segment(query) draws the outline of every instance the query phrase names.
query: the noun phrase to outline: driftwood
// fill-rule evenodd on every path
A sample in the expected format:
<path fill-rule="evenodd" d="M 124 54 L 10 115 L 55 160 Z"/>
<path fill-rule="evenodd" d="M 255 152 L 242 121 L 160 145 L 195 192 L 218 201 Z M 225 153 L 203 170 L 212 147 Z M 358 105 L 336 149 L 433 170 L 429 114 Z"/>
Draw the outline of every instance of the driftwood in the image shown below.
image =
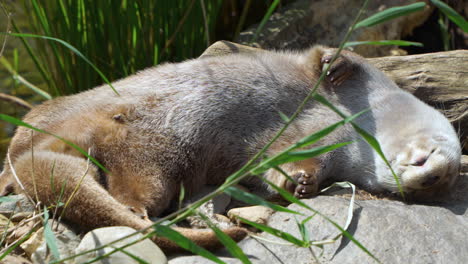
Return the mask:
<path fill-rule="evenodd" d="M 468 151 L 468 50 L 458 50 L 454 51 L 442 52 L 417 55 L 385 57 L 367 59 L 390 77 L 402 88 L 412 93 L 419 98 L 443 112 L 451 121 L 460 134 L 460 139 L 465 150 Z M 201 56 L 217 56 L 232 53 L 248 53 L 261 52 L 263 50 L 225 41 L 218 41 L 208 48 Z"/>

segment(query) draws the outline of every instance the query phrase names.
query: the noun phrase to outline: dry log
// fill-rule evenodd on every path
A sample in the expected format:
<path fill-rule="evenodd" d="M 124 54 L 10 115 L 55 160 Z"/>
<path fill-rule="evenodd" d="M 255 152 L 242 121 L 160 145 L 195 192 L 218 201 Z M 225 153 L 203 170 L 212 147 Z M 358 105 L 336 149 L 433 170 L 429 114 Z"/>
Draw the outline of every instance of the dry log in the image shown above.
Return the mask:
<path fill-rule="evenodd" d="M 468 151 L 468 50 L 455 50 L 457 51 L 440 52 L 417 55 L 371 58 L 367 59 L 384 72 L 398 84 L 402 88 L 412 93 L 419 98 L 443 112 L 449 119 L 458 131 L 465 151 Z M 260 52 L 263 50 L 225 41 L 219 41 L 210 46 L 201 56 L 217 56 L 232 53 L 245 53 Z"/>

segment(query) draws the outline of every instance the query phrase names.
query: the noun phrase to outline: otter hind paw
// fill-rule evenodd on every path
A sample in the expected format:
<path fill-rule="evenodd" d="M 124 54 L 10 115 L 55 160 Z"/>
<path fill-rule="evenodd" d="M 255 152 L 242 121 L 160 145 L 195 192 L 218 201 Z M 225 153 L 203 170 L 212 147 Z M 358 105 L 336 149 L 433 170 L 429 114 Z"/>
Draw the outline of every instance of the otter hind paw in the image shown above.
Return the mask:
<path fill-rule="evenodd" d="M 293 178 L 295 182 L 291 182 L 289 181 L 286 186 L 289 191 L 294 194 L 295 197 L 300 198 L 309 198 L 314 196 L 317 195 L 318 191 L 318 184 L 316 176 L 314 175 L 309 174 L 305 172 L 297 172 L 296 174 L 292 175 L 292 179 Z"/>
<path fill-rule="evenodd" d="M 327 73 L 327 77 L 328 81 L 334 85 L 332 86 L 339 86 L 347 79 L 352 75 L 353 71 L 352 63 L 347 60 L 344 56 L 340 55 L 333 63 L 329 69 Z M 325 52 L 321 59 L 322 66 L 322 70 L 325 70 L 326 64 L 330 63 L 334 55 L 334 51 L 330 50 L 330 51 Z"/>

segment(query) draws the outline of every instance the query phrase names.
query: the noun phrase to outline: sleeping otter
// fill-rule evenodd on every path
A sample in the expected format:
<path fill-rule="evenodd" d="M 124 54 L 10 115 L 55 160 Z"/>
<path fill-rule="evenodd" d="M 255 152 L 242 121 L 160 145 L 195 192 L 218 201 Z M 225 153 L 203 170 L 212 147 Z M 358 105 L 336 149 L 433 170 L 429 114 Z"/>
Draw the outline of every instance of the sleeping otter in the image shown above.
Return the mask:
<path fill-rule="evenodd" d="M 91 165 L 82 154 L 56 138 L 20 127 L 12 140 L 9 151 L 11 162 L 6 161 L 0 179 L 1 187 L 6 190 L 13 186 L 15 192 L 24 192 L 13 176 L 12 167 L 28 194 L 46 204 L 55 204 L 60 191 L 58 187 L 66 183 L 63 197 L 69 197 L 82 176 L 87 175 L 65 213 L 65 218 L 86 228 L 114 225 L 125 225 L 140 229 L 149 225 L 151 221 L 140 218 L 137 214 L 159 215 L 177 195 L 182 184 L 189 193 L 197 192 L 203 185 L 221 183 L 244 164 L 268 142 L 285 123 L 279 113 L 290 116 L 316 83 L 324 64 L 329 62 L 334 50 L 318 46 L 301 53 L 279 52 L 263 52 L 256 54 L 232 54 L 227 56 L 202 58 L 174 64 L 166 64 L 145 70 L 113 84 L 120 95 L 116 94 L 106 85 L 75 95 L 54 99 L 36 107 L 23 120 L 36 127 L 60 136 L 86 150 L 110 171 L 106 173 Z M 403 190 L 408 193 L 435 194 L 451 186 L 458 174 L 461 151 L 457 135 L 447 119 L 435 110 L 399 88 L 388 77 L 357 55 L 345 51 L 333 65 L 326 79 L 318 88 L 318 92 L 344 113 L 349 115 L 370 108 L 354 122 L 375 137 L 400 179 Z M 351 126 L 347 124 L 313 146 L 322 146 L 351 140 L 356 142 L 318 157 L 281 165 L 282 169 L 296 180 L 293 184 L 275 170 L 268 170 L 263 176 L 301 198 L 316 194 L 320 184 L 332 180 L 348 180 L 372 192 L 397 191 L 396 183 L 389 169 L 368 144 L 360 138 Z M 268 151 L 267 155 L 274 155 L 300 139 L 341 120 L 340 116 L 320 103 L 312 101 L 306 105 L 305 109 Z M 200 245 L 210 247 L 218 244 L 213 233 L 180 228 L 181 232 Z M 171 241 L 156 237 L 155 241 L 167 252 L 178 248 Z M 232 228 L 225 231 L 237 240 L 246 234 L 241 228 Z M 258 188 L 265 188 L 265 184 L 253 177 L 245 182 Z M 36 183 L 34 192 L 33 175 Z"/>

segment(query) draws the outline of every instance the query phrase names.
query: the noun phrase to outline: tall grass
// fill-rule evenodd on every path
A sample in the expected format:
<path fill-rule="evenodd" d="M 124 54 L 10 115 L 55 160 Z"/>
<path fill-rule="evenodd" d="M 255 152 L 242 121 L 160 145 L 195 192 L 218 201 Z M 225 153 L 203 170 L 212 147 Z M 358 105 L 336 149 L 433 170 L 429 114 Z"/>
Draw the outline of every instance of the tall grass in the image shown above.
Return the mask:
<path fill-rule="evenodd" d="M 31 33 L 52 37 L 57 37 L 73 46 L 83 54 L 112 81 L 130 75 L 143 68 L 155 65 L 162 61 L 178 61 L 198 56 L 209 45 L 221 5 L 223 0 L 202 1 L 198 0 L 179 0 L 175 1 L 159 0 L 150 1 L 74 0 L 40 1 L 36 0 L 23 0 L 25 10 L 30 10 Z M 35 40 L 33 50 L 29 39 L 22 40 L 47 86 L 51 95 L 55 96 L 76 93 L 93 87 L 102 83 L 102 78 L 84 61 L 66 47 L 53 42 L 39 39 Z M 13 28 L 16 33 L 25 33 L 20 31 L 13 22 Z"/>

